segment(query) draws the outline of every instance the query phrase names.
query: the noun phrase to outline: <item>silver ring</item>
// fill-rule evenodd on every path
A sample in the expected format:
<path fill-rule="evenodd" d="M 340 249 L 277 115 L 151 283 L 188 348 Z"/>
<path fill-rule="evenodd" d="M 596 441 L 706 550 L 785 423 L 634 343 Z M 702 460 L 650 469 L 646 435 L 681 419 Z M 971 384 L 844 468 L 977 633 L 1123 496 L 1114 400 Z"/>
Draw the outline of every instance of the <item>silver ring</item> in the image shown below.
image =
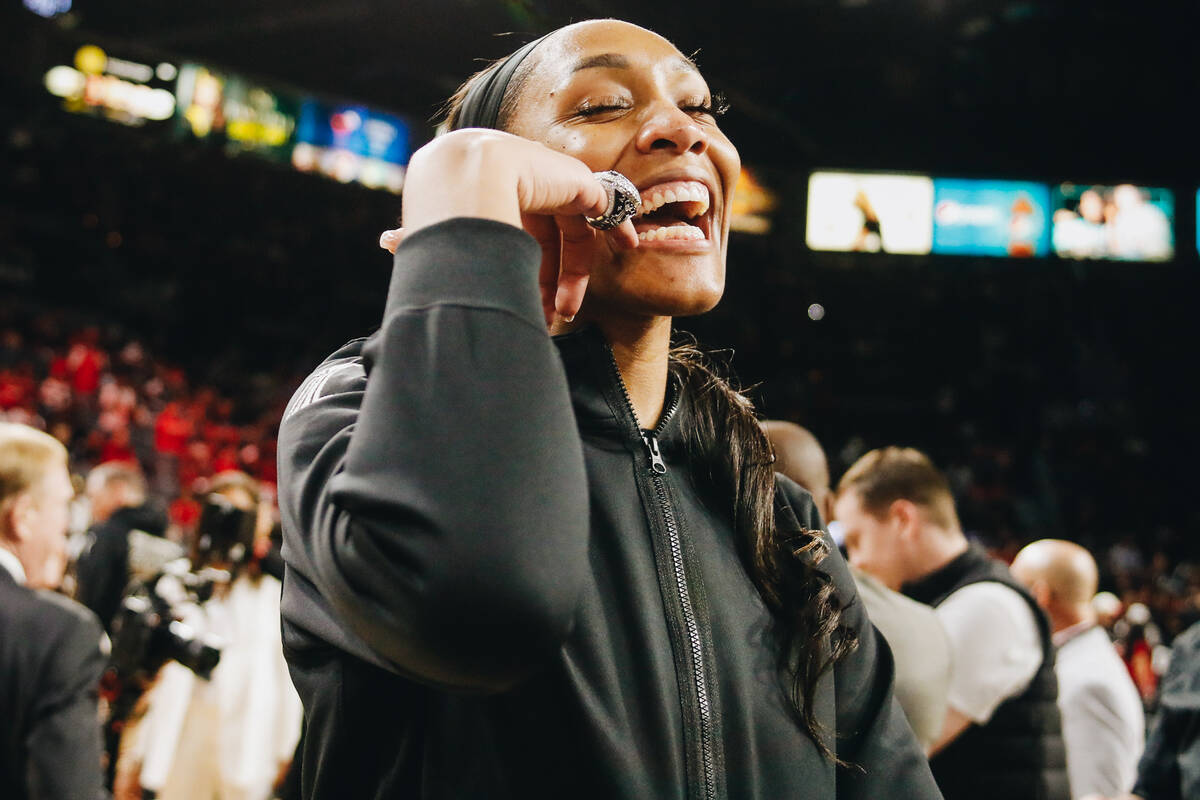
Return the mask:
<path fill-rule="evenodd" d="M 611 230 L 638 213 L 641 207 L 641 197 L 636 187 L 625 175 L 613 170 L 594 173 L 595 178 L 604 186 L 609 200 L 605 214 L 595 218 L 584 217 L 590 226 L 601 230 Z"/>

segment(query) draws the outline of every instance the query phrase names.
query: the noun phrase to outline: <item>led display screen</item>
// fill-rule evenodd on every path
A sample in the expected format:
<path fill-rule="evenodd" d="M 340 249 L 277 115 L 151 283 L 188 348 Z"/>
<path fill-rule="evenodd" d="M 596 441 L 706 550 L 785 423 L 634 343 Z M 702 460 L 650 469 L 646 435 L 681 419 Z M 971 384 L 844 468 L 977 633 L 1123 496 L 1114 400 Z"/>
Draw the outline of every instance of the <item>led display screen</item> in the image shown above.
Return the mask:
<path fill-rule="evenodd" d="M 333 105 L 310 99 L 302 107 L 292 158 L 293 165 L 298 169 L 319 171 L 342 182 L 357 182 L 372 188 L 385 189 L 399 193 L 403 185 L 404 169 L 410 155 L 409 129 L 406 123 L 398 117 L 372 110 L 360 105 Z"/>
<path fill-rule="evenodd" d="M 750 168 L 743 167 L 741 171 L 733 198 L 731 226 L 732 230 L 748 233 L 765 234 L 771 230 L 772 222 L 772 215 L 778 204 L 777 195 L 764 184 Z"/>
<path fill-rule="evenodd" d="M 1169 261 L 1174 255 L 1173 219 L 1174 207 L 1173 193 L 1168 189 L 1121 184 L 1112 186 L 1063 183 L 1052 192 L 1052 244 L 1054 252 L 1061 257 L 1076 259 L 1104 259 L 1138 261 Z"/>
<path fill-rule="evenodd" d="M 933 181 L 927 176 L 875 173 L 814 172 L 809 180 L 806 238 L 807 245 L 815 250 L 925 254 L 930 252 L 932 244 Z"/>
<path fill-rule="evenodd" d="M 1050 191 L 1048 185 L 1028 182 L 953 179 L 934 179 L 933 252 L 943 254 L 1019 257 L 1046 256 L 1050 246 Z"/>
<path fill-rule="evenodd" d="M 178 130 L 186 135 L 223 144 L 231 152 L 248 151 L 286 161 L 290 156 L 300 103 L 298 99 L 287 94 L 251 83 L 238 76 L 213 70 L 197 64 L 186 64 L 179 70 L 176 117 Z"/>
<path fill-rule="evenodd" d="M 49 93 L 62 99 L 64 109 L 73 113 L 102 117 L 125 125 L 136 126 L 170 119 L 175 110 L 176 100 L 171 88 L 177 69 L 170 63 L 160 63 L 157 67 L 114 57 L 96 45 L 80 46 L 75 52 L 72 65 L 61 64 L 51 67 L 44 75 L 44 86 Z"/>

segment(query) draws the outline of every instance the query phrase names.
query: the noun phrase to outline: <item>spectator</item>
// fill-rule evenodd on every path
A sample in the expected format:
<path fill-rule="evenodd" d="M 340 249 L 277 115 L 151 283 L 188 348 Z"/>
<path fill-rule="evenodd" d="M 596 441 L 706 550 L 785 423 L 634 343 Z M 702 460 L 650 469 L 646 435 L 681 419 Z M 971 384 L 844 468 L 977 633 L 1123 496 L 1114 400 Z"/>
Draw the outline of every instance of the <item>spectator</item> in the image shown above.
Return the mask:
<path fill-rule="evenodd" d="M 852 573 L 869 617 L 888 642 L 894 655 L 896 676 L 895 694 L 921 744 L 928 750 L 937 740 L 945 718 L 947 705 L 946 689 L 950 672 L 950 650 L 945 632 L 934 610 L 889 588 L 873 576 L 852 566 Z M 762 425 L 773 447 L 777 471 L 798 483 L 812 494 L 816 505 L 827 521 L 833 518 L 833 494 L 830 489 L 827 459 L 819 441 L 805 428 L 790 422 L 766 421 Z"/>
<path fill-rule="evenodd" d="M 1078 800 L 1094 794 L 1116 796 L 1127 792 L 1133 787 L 1138 760 L 1144 744 L 1145 723 L 1141 700 L 1126 669 L 1103 628 L 1099 626 L 1092 602 L 1098 583 L 1098 568 L 1090 553 L 1079 545 L 1061 540 L 1039 540 L 1022 549 L 1011 566 L 1012 574 L 1032 593 L 1049 618 L 1057 651 L 1056 670 L 1059 680 L 1059 700 L 1072 796 Z"/>
<path fill-rule="evenodd" d="M 255 549 L 225 544 L 220 536 L 205 529 L 207 517 L 202 517 L 200 528 L 201 549 L 196 565 L 228 570 L 234 576 L 232 582 L 219 588 L 190 623 L 198 631 L 219 636 L 226 643 L 209 682 L 174 661 L 165 665 L 147 699 L 149 709 L 141 724 L 130 755 L 141 767 L 123 764 L 121 770 L 138 773 L 137 782 L 161 800 L 267 800 L 287 774 L 300 733 L 302 710 L 284 661 L 280 629 L 280 581 L 260 571 L 249 555 Z M 259 537 L 259 486 L 244 473 L 224 473 L 215 477 L 210 496 L 246 529 Z"/>
<path fill-rule="evenodd" d="M 145 480 L 136 466 L 123 462 L 110 462 L 94 468 L 88 476 L 86 490 L 91 506 L 92 527 L 88 530 L 88 538 L 76 566 L 77 598 L 95 612 L 109 632 L 131 578 L 130 557 L 132 537 L 137 530 L 144 536 L 162 537 L 166 528 L 166 517 L 157 507 L 147 504 Z"/>
<path fill-rule="evenodd" d="M 1145 751 L 1138 766 L 1138 775 L 1131 800 L 1189 800 L 1200 796 L 1200 623 L 1196 623 L 1177 638 L 1172 649 L 1170 666 L 1163 682 L 1160 700 L 1161 709 L 1147 739 Z"/>
<path fill-rule="evenodd" d="M 0 422 L 0 721 L 0 797 L 16 800 L 32 799 L 91 800 L 102 796 L 101 743 L 97 701 L 98 682 L 105 663 L 107 641 L 95 616 L 80 604 L 44 590 L 57 587 L 65 567 L 65 540 L 70 502 L 74 494 L 68 473 L 66 449 L 52 437 L 26 427 Z"/>
<path fill-rule="evenodd" d="M 1035 601 L 1004 567 L 964 537 L 946 478 L 923 453 L 909 448 L 891 447 L 869 452 L 852 465 L 840 481 L 835 507 L 851 562 L 916 600 L 934 605 L 949 637 L 953 664 L 948 690 L 949 707 L 941 733 L 931 752 L 931 767 L 946 800 L 1037 797 L 1066 800 L 1069 792 L 1057 699 L 1057 684 L 1049 625 Z"/>

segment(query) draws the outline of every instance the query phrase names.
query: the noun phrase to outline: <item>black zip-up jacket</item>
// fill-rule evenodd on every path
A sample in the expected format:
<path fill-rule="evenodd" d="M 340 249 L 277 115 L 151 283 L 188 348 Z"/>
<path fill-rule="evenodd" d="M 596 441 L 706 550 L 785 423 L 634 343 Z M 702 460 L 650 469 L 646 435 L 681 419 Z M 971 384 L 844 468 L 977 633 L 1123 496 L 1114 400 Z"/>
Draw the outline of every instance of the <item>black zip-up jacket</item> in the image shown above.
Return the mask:
<path fill-rule="evenodd" d="M 835 551 L 823 562 L 861 644 L 821 680 L 816 713 L 841 758 L 863 767 L 845 770 L 822 758 L 791 712 L 782 686 L 770 616 L 737 556 L 731 521 L 696 489 L 679 444 L 690 414 L 688 397 L 671 394 L 663 421 L 653 432 L 640 431 L 607 343 L 593 330 L 552 340 L 545 332 L 535 275 L 541 251 L 525 232 L 499 223 L 458 218 L 411 234 L 398 251 L 382 329 L 369 339 L 352 342 L 326 360 L 299 389 L 284 415 L 279 442 L 280 494 L 287 566 L 282 607 L 286 654 L 307 714 L 302 781 L 306 798 L 481 798 L 938 798 L 927 764 L 893 696 L 891 655 L 856 600 L 851 576 Z M 801 524 L 815 529 L 821 524 L 807 493 L 781 478 L 781 489 Z"/>

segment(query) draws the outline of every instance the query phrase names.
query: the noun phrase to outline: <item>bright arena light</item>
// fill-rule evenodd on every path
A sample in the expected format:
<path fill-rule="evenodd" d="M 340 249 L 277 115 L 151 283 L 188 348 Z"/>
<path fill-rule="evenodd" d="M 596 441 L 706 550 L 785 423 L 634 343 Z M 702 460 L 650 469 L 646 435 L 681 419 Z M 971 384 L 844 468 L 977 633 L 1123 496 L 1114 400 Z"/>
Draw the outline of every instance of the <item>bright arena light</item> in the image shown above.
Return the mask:
<path fill-rule="evenodd" d="M 72 0 L 23 0 L 24 6 L 32 12 L 44 18 L 48 18 L 67 13 L 72 8 Z"/>
<path fill-rule="evenodd" d="M 809 306 L 807 312 L 810 319 L 814 321 L 819 321 L 824 318 L 826 312 L 824 306 L 818 303 L 814 303 Z"/>
<path fill-rule="evenodd" d="M 51 68 L 45 75 L 44 84 L 47 90 L 56 97 L 67 97 L 78 96 L 82 94 L 87 80 L 84 74 L 70 67 L 64 65 Z"/>

